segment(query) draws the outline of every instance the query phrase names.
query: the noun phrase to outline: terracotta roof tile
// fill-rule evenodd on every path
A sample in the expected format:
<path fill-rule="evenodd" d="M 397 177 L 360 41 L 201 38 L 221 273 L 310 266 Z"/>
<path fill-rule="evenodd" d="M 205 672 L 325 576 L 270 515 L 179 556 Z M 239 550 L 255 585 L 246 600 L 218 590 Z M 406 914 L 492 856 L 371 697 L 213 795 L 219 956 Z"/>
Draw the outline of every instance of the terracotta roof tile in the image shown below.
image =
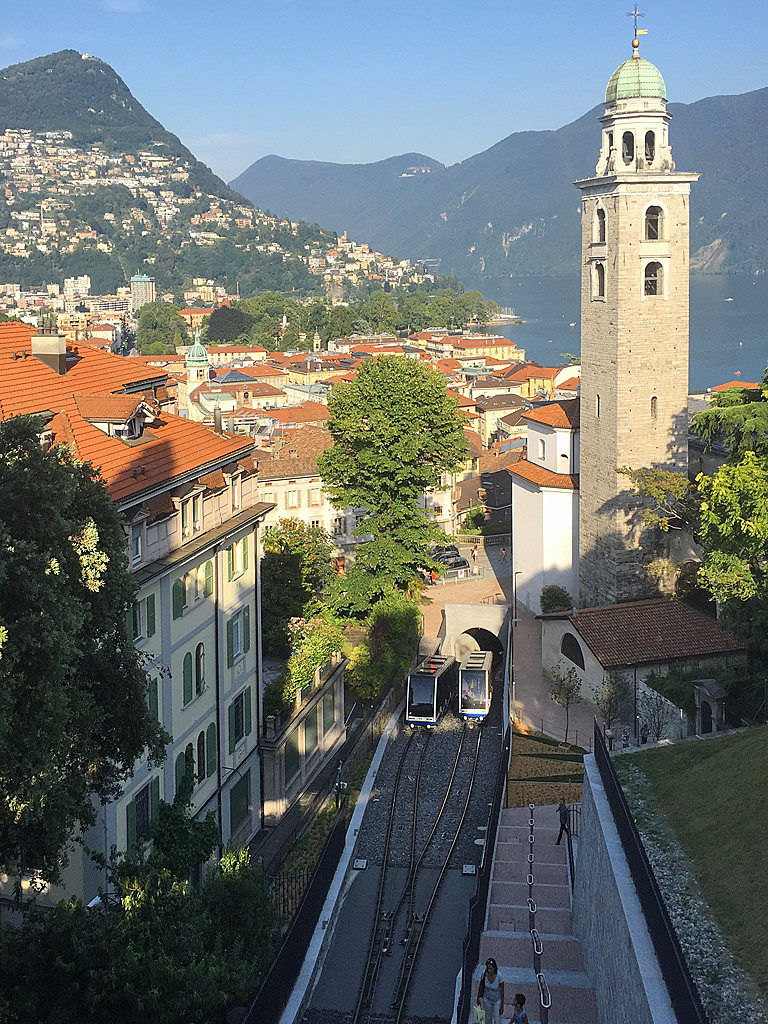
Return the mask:
<path fill-rule="evenodd" d="M 606 668 L 628 665 L 667 662 L 679 659 L 746 651 L 746 643 L 734 633 L 721 627 L 715 619 L 681 601 L 660 598 L 585 609 L 567 617 L 601 663 Z"/>
<path fill-rule="evenodd" d="M 169 517 L 175 513 L 176 509 L 169 493 L 166 492 L 156 497 L 144 500 L 143 507 L 149 514 L 148 519 L 148 523 L 153 523 L 161 519 Z"/>
<path fill-rule="evenodd" d="M 570 429 L 574 430 L 579 428 L 579 411 L 580 401 L 577 397 L 547 404 L 524 414 L 526 419 L 556 428 Z"/>
<path fill-rule="evenodd" d="M 727 383 L 715 386 L 708 389 L 708 392 L 718 392 L 736 388 L 753 390 L 762 388 L 760 383 L 734 380 Z"/>
<path fill-rule="evenodd" d="M 556 389 L 558 390 L 577 391 L 580 385 L 580 377 L 572 377 L 561 383 L 556 385 Z"/>
<path fill-rule="evenodd" d="M 482 455 L 483 449 L 482 439 L 479 433 L 466 427 L 464 431 L 469 446 L 468 455 L 474 458 L 478 458 Z"/>
<path fill-rule="evenodd" d="M 75 394 L 81 402 L 84 396 L 120 392 L 124 385 L 147 379 L 147 368 L 142 364 L 132 368 L 133 360 L 92 350 L 82 350 L 78 360 L 62 377 L 35 357 L 13 360 L 12 351 L 30 350 L 31 329 L 25 325 L 3 324 L 0 328 L 0 418 L 49 410 L 55 415 L 51 423 L 59 441 L 74 444 L 79 457 L 99 468 L 114 501 L 122 502 L 168 482 L 187 477 L 199 470 L 205 472 L 224 462 L 249 454 L 253 447 L 253 440 L 242 436 L 220 435 L 200 424 L 163 412 L 138 440 L 128 442 L 107 435 L 82 417 Z M 143 394 L 131 395 L 129 404 L 142 400 Z"/>
<path fill-rule="evenodd" d="M 130 418 L 139 406 L 146 401 L 144 394 L 117 395 L 105 394 L 87 394 L 75 393 L 73 397 L 80 413 L 86 420 L 120 420 L 124 421 Z"/>
<path fill-rule="evenodd" d="M 579 489 L 579 475 L 555 473 L 525 460 L 521 460 L 510 468 L 509 472 L 541 487 L 575 490 Z"/>
<path fill-rule="evenodd" d="M 212 491 L 223 490 L 227 485 L 223 473 L 219 468 L 203 475 L 198 478 L 198 482 L 203 485 L 208 489 Z"/>

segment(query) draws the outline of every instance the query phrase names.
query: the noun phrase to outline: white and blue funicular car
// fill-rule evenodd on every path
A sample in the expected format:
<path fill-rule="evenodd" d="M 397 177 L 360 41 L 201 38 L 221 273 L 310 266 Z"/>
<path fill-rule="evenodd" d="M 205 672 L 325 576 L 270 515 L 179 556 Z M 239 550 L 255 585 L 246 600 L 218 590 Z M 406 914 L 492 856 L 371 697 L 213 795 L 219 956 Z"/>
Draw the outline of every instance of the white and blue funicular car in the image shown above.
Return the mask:
<path fill-rule="evenodd" d="M 468 654 L 461 661 L 458 676 L 458 684 L 459 716 L 465 720 L 483 720 L 489 712 L 492 696 L 493 656 L 491 652 L 479 650 Z"/>
<path fill-rule="evenodd" d="M 446 706 L 454 696 L 457 676 L 457 663 L 452 656 L 435 655 L 425 659 L 408 675 L 405 716 L 405 723 L 412 727 L 420 726 L 434 728 Z"/>

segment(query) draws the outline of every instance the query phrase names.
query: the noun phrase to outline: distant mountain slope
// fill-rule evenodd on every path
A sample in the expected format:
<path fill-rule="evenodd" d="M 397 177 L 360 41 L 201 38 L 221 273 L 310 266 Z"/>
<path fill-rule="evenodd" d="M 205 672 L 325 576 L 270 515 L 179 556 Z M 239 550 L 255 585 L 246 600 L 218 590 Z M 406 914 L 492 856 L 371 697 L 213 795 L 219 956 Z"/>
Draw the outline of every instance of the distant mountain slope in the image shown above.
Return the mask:
<path fill-rule="evenodd" d="M 166 130 L 135 98 L 123 81 L 111 67 L 98 59 L 72 50 L 64 50 L 5 68 L 0 73 L 0 129 L 28 129 L 35 132 L 65 130 L 73 133 L 75 142 L 85 145 L 101 142 L 106 149 L 130 153 L 150 146 L 152 142 L 164 143 L 171 155 L 190 161 L 190 182 L 206 192 L 239 202 L 243 199 L 191 153 L 176 136 Z"/>
<path fill-rule="evenodd" d="M 601 105 L 558 131 L 515 133 L 485 151 L 449 168 L 423 155 L 409 154 L 371 164 L 347 165 L 290 160 L 270 156 L 257 161 L 230 184 L 274 214 L 315 221 L 369 242 L 377 248 L 401 256 L 442 258 L 441 272 L 467 276 L 507 274 L 565 274 L 578 270 L 580 197 L 572 182 L 593 174 L 599 149 Z M 670 104 L 672 152 L 678 169 L 701 172 L 691 199 L 691 248 L 693 269 L 751 272 L 768 268 L 768 204 L 765 155 L 768 144 L 768 88 L 738 96 L 707 98 L 691 105 Z M 411 166 L 429 167 L 429 173 L 408 173 Z"/>

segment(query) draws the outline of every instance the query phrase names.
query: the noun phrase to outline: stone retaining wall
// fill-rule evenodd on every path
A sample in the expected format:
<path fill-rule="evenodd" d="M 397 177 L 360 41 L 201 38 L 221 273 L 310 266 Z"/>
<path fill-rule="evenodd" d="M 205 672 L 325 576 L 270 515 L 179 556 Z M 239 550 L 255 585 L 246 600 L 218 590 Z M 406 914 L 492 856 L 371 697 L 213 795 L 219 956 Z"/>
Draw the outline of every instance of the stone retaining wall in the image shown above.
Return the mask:
<path fill-rule="evenodd" d="M 573 932 L 583 945 L 585 970 L 594 986 L 600 1024 L 677 1024 L 613 818 L 593 755 L 586 755 L 584 785 L 573 902 Z"/>

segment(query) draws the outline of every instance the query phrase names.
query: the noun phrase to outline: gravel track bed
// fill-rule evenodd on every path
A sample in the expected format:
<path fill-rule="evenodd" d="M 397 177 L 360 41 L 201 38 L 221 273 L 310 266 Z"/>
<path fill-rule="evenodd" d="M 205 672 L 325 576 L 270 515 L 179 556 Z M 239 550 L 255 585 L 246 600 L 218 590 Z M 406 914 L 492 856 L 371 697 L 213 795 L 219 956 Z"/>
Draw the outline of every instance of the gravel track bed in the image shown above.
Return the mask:
<path fill-rule="evenodd" d="M 450 867 L 460 867 L 465 863 L 479 863 L 481 848 L 473 841 L 486 836 L 482 826 L 486 825 L 494 790 L 502 744 L 500 714 L 496 700 L 484 725 L 470 727 L 467 732 L 452 792 L 437 831 L 422 863 L 423 867 L 439 867 L 451 842 L 464 805 L 472 767 L 478 730 L 482 731 L 479 761 L 471 803 L 460 838 L 451 860 Z M 441 807 L 461 739 L 463 723 L 449 710 L 429 737 L 416 735 L 407 754 L 397 798 L 389 859 L 390 866 L 408 867 L 410 854 L 413 796 L 418 761 L 423 745 L 427 743 L 420 784 L 416 853 L 419 857 Z M 408 741 L 408 734 L 403 732 L 388 746 L 378 772 L 357 841 L 355 856 L 368 858 L 373 864 L 381 865 L 383 855 L 384 839 L 397 767 L 403 748 Z"/>

